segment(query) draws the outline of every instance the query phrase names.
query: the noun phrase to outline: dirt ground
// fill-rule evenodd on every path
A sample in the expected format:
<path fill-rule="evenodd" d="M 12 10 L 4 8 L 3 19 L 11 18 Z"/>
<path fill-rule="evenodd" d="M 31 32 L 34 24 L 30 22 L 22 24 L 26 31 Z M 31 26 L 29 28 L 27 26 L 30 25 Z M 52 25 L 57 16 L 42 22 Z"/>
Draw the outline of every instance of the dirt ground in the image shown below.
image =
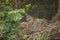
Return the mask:
<path fill-rule="evenodd" d="M 60 20 L 55 20 L 57 21 L 52 20 L 40 19 L 31 17 L 31 16 L 26 17 L 29 19 L 26 19 L 26 21 L 20 23 L 20 27 L 22 28 L 23 32 L 24 35 L 28 35 L 27 36 L 26 40 L 38 40 L 36 39 L 40 36 L 38 35 L 45 34 L 46 34 L 52 39 L 50 40 L 55 39 L 59 39 L 60 37 L 60 31 L 57 30 L 60 30 Z M 22 37 L 22 39 L 23 39 L 23 38 Z"/>

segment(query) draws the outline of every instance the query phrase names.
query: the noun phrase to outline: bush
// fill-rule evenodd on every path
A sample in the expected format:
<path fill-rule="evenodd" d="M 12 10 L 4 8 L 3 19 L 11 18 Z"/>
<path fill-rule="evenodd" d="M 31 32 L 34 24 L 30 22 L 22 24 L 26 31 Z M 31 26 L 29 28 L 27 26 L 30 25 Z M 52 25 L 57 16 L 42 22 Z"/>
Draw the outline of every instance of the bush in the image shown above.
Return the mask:
<path fill-rule="evenodd" d="M 17 35 L 18 33 L 18 35 L 22 35 L 22 32 L 19 26 L 18 25 L 18 24 L 24 16 L 23 17 L 23 13 L 25 16 L 25 10 L 23 9 L 18 9 L 20 10 L 15 10 L 5 11 L 7 10 L 0 12 L 0 40 L 18 40 Z"/>

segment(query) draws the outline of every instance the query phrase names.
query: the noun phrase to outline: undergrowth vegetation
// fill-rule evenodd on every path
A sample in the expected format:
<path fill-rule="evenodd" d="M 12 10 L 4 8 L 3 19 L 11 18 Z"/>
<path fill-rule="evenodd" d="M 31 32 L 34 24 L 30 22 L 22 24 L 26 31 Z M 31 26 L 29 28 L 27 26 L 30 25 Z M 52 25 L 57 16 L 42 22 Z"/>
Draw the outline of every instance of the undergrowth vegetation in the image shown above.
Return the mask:
<path fill-rule="evenodd" d="M 12 6 L 14 6 L 11 4 L 13 4 L 12 0 L 0 0 L 0 40 L 18 40 L 17 34 L 18 35 L 22 35 L 22 31 L 18 25 L 18 24 L 24 16 L 25 14 L 25 9 L 23 8 L 14 10 Z"/>
<path fill-rule="evenodd" d="M 19 26 L 18 25 L 18 24 L 24 16 L 22 15 L 26 12 L 25 11 L 24 9 L 19 9 L 21 10 L 17 10 L 7 11 L 0 12 L 0 40 L 7 38 L 5 39 L 8 40 L 17 40 L 17 34 L 20 35 L 22 35 L 22 31 L 21 31 Z M 6 36 L 6 37 L 5 38 L 5 36 Z"/>
<path fill-rule="evenodd" d="M 41 36 L 36 39 L 38 40 L 50 40 L 50 38 L 46 35 L 41 35 Z"/>
<path fill-rule="evenodd" d="M 51 19 L 51 18 L 55 13 L 54 11 L 57 11 L 55 10 L 56 7 L 55 7 L 56 5 L 55 5 L 55 1 L 52 1 L 52 0 L 51 1 L 41 1 L 41 0 L 40 1 L 32 1 L 32 0 L 31 1 L 28 1 L 28 0 L 23 0 L 23 2 L 20 3 L 22 4 L 22 7 L 20 7 L 19 9 L 18 8 L 14 8 L 14 6 L 18 7 L 18 6 L 20 6 L 19 2 L 20 2 L 20 0 L 18 1 L 18 0 L 15 1 L 15 0 L 12 1 L 12 0 L 0 0 L 0 40 L 20 40 L 19 38 L 20 38 L 20 36 L 23 36 L 23 38 L 24 40 L 27 40 L 27 35 L 26 34 L 23 34 L 23 32 L 22 29 L 21 29 L 19 24 L 21 22 L 21 20 L 25 19 L 26 15 L 30 15 L 37 18 L 38 17 L 38 18 L 46 18 L 46 19 Z M 36 38 L 36 40 L 50 40 L 50 38 L 47 35 L 43 35 Z M 51 4 L 51 8 L 49 4 L 50 4 L 50 2 L 52 2 L 52 4 Z M 53 15 L 52 13 L 54 13 Z M 30 27 L 29 25 L 28 26 Z M 28 28 L 26 29 L 27 30 Z M 49 11 L 47 12 L 47 11 Z M 60 18 L 60 16 L 59 17 Z M 56 19 L 56 17 L 55 18 Z M 41 2 L 40 2 L 41 1 Z M 40 4 L 40 5 L 39 5 Z M 48 6 L 47 5 L 48 5 Z M 37 23 L 38 24 L 38 23 Z M 43 23 L 42 23 L 43 24 Z M 35 25 L 36 26 L 36 25 Z"/>

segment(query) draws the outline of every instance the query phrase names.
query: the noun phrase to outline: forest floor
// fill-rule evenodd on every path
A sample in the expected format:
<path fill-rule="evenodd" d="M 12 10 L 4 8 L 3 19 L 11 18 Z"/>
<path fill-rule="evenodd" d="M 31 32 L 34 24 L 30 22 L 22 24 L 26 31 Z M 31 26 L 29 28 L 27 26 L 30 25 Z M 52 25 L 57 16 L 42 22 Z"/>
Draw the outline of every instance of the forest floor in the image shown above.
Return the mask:
<path fill-rule="evenodd" d="M 27 20 L 22 22 L 21 21 L 20 26 L 23 31 L 23 35 L 24 34 L 22 37 L 22 39 L 20 37 L 20 40 L 25 39 L 28 40 L 39 40 L 37 39 L 41 36 L 40 35 L 46 34 L 45 35 L 47 34 L 50 38 L 51 39 L 60 39 L 60 20 L 55 20 L 57 21 L 51 20 L 41 19 L 30 17 L 27 18 L 29 19 L 25 19 Z"/>

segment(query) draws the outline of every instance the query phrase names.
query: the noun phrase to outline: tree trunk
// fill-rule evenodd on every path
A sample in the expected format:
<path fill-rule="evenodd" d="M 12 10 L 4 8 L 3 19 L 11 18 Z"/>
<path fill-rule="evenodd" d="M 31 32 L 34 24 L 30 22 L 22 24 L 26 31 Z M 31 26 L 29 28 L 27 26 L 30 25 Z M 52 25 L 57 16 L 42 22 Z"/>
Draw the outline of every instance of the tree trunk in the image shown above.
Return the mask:
<path fill-rule="evenodd" d="M 58 0 L 58 5 L 59 9 L 58 7 L 58 13 L 60 13 L 60 0 Z"/>
<path fill-rule="evenodd" d="M 18 9 L 21 8 L 22 2 L 21 4 L 21 0 L 13 0 L 13 5 L 14 9 Z"/>

